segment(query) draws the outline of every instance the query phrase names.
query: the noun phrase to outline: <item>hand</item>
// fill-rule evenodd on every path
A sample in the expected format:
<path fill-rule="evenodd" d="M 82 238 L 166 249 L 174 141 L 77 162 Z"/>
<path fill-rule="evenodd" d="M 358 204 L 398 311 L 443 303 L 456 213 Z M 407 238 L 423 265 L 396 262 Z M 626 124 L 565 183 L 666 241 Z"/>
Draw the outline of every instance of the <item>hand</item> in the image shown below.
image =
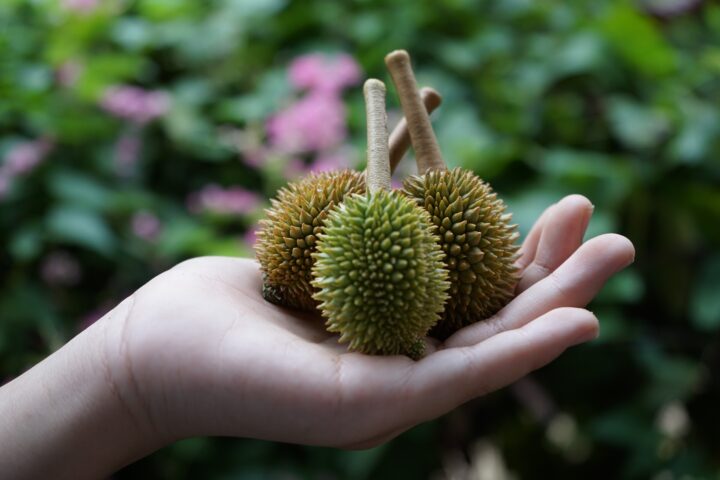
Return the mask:
<path fill-rule="evenodd" d="M 547 209 L 527 236 L 518 263 L 524 274 L 516 298 L 492 318 L 464 328 L 440 344 L 428 339 L 428 354 L 417 363 L 404 356 L 381 357 L 350 353 L 325 331 L 320 315 L 303 314 L 274 306 L 261 298 L 261 277 L 255 261 L 229 258 L 200 258 L 187 261 L 153 279 L 115 309 L 35 367 L 0 389 L 0 443 L 8 447 L 0 451 L 0 463 L 12 478 L 37 478 L 51 471 L 55 478 L 97 478 L 178 438 L 200 435 L 240 436 L 317 445 L 357 448 L 375 446 L 424 421 L 437 417 L 471 399 L 503 387 L 553 360 L 570 346 L 595 338 L 599 326 L 594 316 L 583 308 L 610 276 L 632 262 L 635 250 L 626 238 L 610 234 L 581 243 L 593 208 L 584 197 L 572 196 Z"/>
<path fill-rule="evenodd" d="M 243 436 L 300 443 L 356 448 L 379 444 L 420 422 L 434 418 L 471 399 L 503 387 L 552 360 L 570 346 L 596 337 L 598 324 L 592 313 L 578 308 L 587 304 L 610 276 L 633 261 L 634 251 L 630 241 L 618 235 L 604 235 L 580 245 L 593 208 L 584 197 L 570 196 L 545 211 L 526 239 L 519 264 L 525 271 L 515 299 L 493 318 L 462 329 L 441 345 L 430 345 L 428 355 L 417 363 L 403 356 L 379 357 L 347 352 L 334 335 L 326 333 L 320 315 L 304 314 L 274 306 L 261 298 L 261 279 L 257 264 L 252 260 L 225 258 L 198 258 L 181 264 L 142 287 L 115 316 L 108 328 L 116 333 L 106 345 L 119 368 L 114 379 L 139 423 L 153 425 L 157 435 L 169 439 L 195 435 Z"/>

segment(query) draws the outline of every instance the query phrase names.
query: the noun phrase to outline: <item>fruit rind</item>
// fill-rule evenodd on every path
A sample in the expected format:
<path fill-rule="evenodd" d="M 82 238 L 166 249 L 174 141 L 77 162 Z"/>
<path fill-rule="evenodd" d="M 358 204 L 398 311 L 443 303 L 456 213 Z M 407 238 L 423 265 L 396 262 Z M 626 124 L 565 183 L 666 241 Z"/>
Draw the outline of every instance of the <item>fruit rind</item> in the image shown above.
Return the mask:
<path fill-rule="evenodd" d="M 408 177 L 403 184 L 403 193 L 428 212 L 436 229 L 436 238 L 443 252 L 444 262 L 449 272 L 450 294 L 442 319 L 433 330 L 432 334 L 440 338 L 445 338 L 464 326 L 490 317 L 502 308 L 513 296 L 518 277 L 518 271 L 515 265 L 519 251 L 517 226 L 510 223 L 510 215 L 505 213 L 506 206 L 489 185 L 469 170 L 457 168 L 450 170 L 429 170 L 426 174 Z"/>
<path fill-rule="evenodd" d="M 347 343 L 350 350 L 371 354 L 404 354 L 417 358 L 422 353 L 422 339 L 437 321 L 447 298 L 447 273 L 442 262 L 442 252 L 432 233 L 433 228 L 428 214 L 399 193 L 380 190 L 371 194 L 350 196 L 327 216 L 324 231 L 319 237 L 313 270 L 314 279 L 312 283 L 318 290 L 314 297 L 319 301 L 328 331 L 340 333 L 340 343 Z"/>
<path fill-rule="evenodd" d="M 318 236 L 322 233 L 325 219 L 330 211 L 338 204 L 342 202 L 346 195 L 365 193 L 365 178 L 363 173 L 349 170 L 312 174 L 279 190 L 276 199 L 271 200 L 271 208 L 266 211 L 266 218 L 261 220 L 255 250 L 263 276 L 263 295 L 266 300 L 281 306 L 305 310 L 314 310 L 317 304 L 312 296 L 315 291 L 311 284 L 313 257 Z"/>

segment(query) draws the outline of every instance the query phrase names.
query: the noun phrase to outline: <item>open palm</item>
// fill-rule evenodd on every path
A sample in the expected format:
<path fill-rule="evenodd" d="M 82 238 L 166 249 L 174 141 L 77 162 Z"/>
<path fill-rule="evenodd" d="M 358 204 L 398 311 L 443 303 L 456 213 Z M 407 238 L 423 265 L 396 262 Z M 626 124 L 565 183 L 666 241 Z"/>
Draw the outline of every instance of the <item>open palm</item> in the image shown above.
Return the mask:
<path fill-rule="evenodd" d="M 625 237 L 609 234 L 581 243 L 593 206 L 581 196 L 570 196 L 546 210 L 526 238 L 519 263 L 524 272 L 517 297 L 493 318 L 464 328 L 441 344 L 428 338 L 428 354 L 418 362 L 402 356 L 379 357 L 347 352 L 334 335 L 326 333 L 321 316 L 283 309 L 264 301 L 261 295 L 261 275 L 253 260 L 215 257 L 192 259 L 155 278 L 105 318 L 106 344 L 114 384 L 137 423 L 148 427 L 148 433 L 168 441 L 194 435 L 241 436 L 309 444 L 357 448 L 376 445 L 423 421 L 434 418 L 471 399 L 501 388 L 551 361 L 569 347 L 597 336 L 597 319 L 584 308 L 610 276 L 633 261 L 634 247 Z"/>

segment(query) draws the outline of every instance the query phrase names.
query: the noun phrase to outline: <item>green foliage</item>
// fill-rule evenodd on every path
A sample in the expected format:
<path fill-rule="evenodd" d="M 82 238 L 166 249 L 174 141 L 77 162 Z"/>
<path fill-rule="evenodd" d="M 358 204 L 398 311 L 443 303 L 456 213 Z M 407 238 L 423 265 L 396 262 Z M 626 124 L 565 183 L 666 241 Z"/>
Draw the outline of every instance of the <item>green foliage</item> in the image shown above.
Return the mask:
<path fill-rule="evenodd" d="M 637 263 L 611 282 L 590 308 L 600 317 L 603 333 L 599 341 L 572 350 L 525 382 L 462 408 L 443 419 L 414 429 L 387 445 L 368 452 L 347 452 L 243 440 L 196 439 L 178 443 L 118 473 L 116 478 L 379 478 L 425 478 L 441 470 L 443 460 L 463 450 L 471 456 L 479 437 L 499 448 L 509 469 L 522 478 L 716 478 L 720 465 L 720 382 L 720 192 L 720 7 L 711 1 L 667 15 L 660 6 L 693 4 L 680 0 L 479 1 L 355 0 L 346 2 L 263 0 L 102 0 L 90 11 L 72 11 L 61 0 L 0 1 L 0 159 L 29 140 L 46 153 L 39 165 L 15 175 L 0 200 L 0 379 L 13 377 L 62 344 L 148 279 L 186 257 L 209 254 L 252 255 L 242 238 L 262 214 L 264 203 L 238 214 L 193 208 L 193 195 L 210 184 L 243 188 L 266 199 L 287 181 L 283 157 L 270 155 L 251 167 L 248 145 L 265 144 L 265 120 L 295 99 L 285 73 L 291 59 L 307 52 L 348 52 L 360 62 L 367 75 L 387 79 L 382 58 L 391 49 L 406 48 L 414 55 L 419 81 L 437 88 L 446 99 L 433 119 L 448 164 L 473 169 L 506 200 L 523 235 L 543 208 L 568 193 L 584 193 L 596 206 L 589 236 L 613 230 L 627 235 L 637 246 Z M 170 101 L 164 116 L 139 124 L 111 116 L 102 105 L 109 87 L 132 84 L 165 94 Z M 365 128 L 361 94 L 358 87 L 346 94 L 349 128 L 347 150 L 362 158 Z M 130 167 L 121 161 L 123 154 L 134 153 Z"/>

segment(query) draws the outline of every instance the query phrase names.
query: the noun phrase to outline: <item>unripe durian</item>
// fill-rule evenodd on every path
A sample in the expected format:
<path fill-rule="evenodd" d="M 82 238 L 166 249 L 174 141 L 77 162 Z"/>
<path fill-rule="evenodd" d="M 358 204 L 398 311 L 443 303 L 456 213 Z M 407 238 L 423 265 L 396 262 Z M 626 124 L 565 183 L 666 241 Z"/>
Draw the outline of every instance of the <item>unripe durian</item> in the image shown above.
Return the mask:
<path fill-rule="evenodd" d="M 400 354 L 415 355 L 422 350 L 422 339 L 438 320 L 447 296 L 447 275 L 442 262 L 442 253 L 432 234 L 429 215 L 420 209 L 409 199 L 398 194 L 381 190 L 367 195 L 352 195 L 328 215 L 324 232 L 320 237 L 314 270 L 314 285 L 320 289 L 315 298 L 321 302 L 320 308 L 327 320 L 328 331 L 341 333 L 340 342 L 349 342 L 349 349 L 372 354 Z"/>
<path fill-rule="evenodd" d="M 313 270 L 313 285 L 320 290 L 315 294 L 329 331 L 340 333 L 340 342 L 347 342 L 351 350 L 372 354 L 405 354 L 417 359 L 424 349 L 424 337 L 437 321 L 447 298 L 447 272 L 443 267 L 441 250 L 433 235 L 430 216 L 410 199 L 390 190 L 390 171 L 388 158 L 386 119 L 384 103 L 385 87 L 379 80 L 367 80 L 364 88 L 368 112 L 368 193 L 364 195 L 350 195 L 327 216 L 324 232 L 319 235 Z"/>
<path fill-rule="evenodd" d="M 271 207 L 267 212 L 267 217 L 261 221 L 255 250 L 263 275 L 263 295 L 266 300 L 281 306 L 310 311 L 317 306 L 312 297 L 315 290 L 311 285 L 313 258 L 317 236 L 322 231 L 325 219 L 331 209 L 342 201 L 346 195 L 365 192 L 365 177 L 363 173 L 349 170 L 343 170 L 310 175 L 279 190 L 276 199 L 271 200 Z M 409 146 L 409 138 L 406 122 L 402 121 L 393 132 L 393 140 L 390 145 L 391 168 L 395 167 Z M 424 108 L 431 113 L 441 102 L 439 95 L 433 89 L 424 89 L 421 93 Z"/>
<path fill-rule="evenodd" d="M 343 200 L 346 195 L 354 193 L 364 193 L 365 189 L 364 173 L 348 170 L 337 172 L 325 172 L 311 175 L 298 182 L 292 183 L 278 192 L 277 199 L 271 200 L 271 208 L 267 210 L 267 217 L 260 221 L 260 228 L 256 245 L 256 253 L 263 275 L 263 295 L 266 300 L 282 306 L 306 310 L 312 310 L 316 304 L 312 297 L 314 290 L 311 284 L 312 254 L 315 250 L 317 237 L 322 231 L 325 219 L 332 208 Z"/>
<path fill-rule="evenodd" d="M 516 225 L 510 224 L 511 215 L 505 213 L 506 207 L 488 185 L 470 171 L 458 168 L 447 170 L 428 116 L 419 106 L 418 95 L 408 53 L 404 51 L 395 51 L 386 56 L 386 63 L 396 86 L 407 121 L 420 175 L 404 180 L 404 192 L 431 215 L 433 224 L 437 227 L 436 238 L 443 251 L 445 264 L 450 273 L 450 296 L 442 318 L 432 333 L 440 338 L 445 338 L 464 326 L 490 317 L 504 306 L 513 296 L 519 273 L 515 265 L 518 253 Z"/>
<path fill-rule="evenodd" d="M 449 300 L 445 307 L 443 319 L 432 333 L 444 338 L 466 325 L 489 317 L 501 309 L 513 297 L 517 278 L 516 262 L 518 247 L 516 243 L 519 235 L 515 225 L 510 224 L 511 215 L 505 213 L 506 207 L 487 183 L 478 178 L 473 172 L 459 168 L 448 170 L 430 170 L 426 174 L 409 177 L 403 183 L 405 193 L 430 214 L 433 224 L 437 227 L 436 235 L 443 252 L 451 283 Z"/>

